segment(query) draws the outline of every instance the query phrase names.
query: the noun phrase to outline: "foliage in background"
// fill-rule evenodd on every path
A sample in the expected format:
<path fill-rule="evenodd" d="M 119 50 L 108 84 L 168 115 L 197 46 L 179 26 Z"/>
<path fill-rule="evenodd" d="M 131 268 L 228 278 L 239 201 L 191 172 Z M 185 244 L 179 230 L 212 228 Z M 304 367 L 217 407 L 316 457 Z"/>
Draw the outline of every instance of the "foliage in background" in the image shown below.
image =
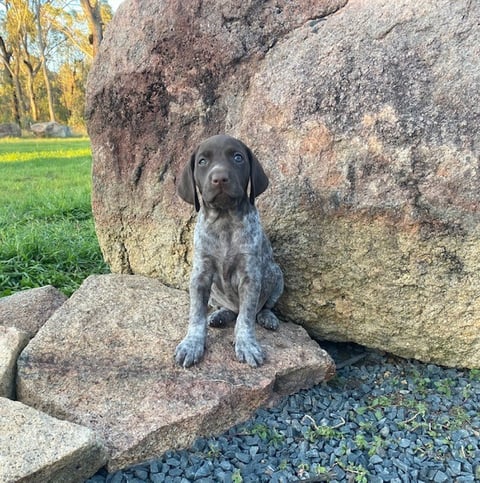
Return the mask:
<path fill-rule="evenodd" d="M 105 273 L 109 270 L 103 261 L 96 237 L 91 211 L 91 153 L 88 139 L 48 140 L 0 140 L 0 297 L 20 290 L 51 284 L 69 295 L 76 289 L 87 276 L 93 273 Z"/>
<path fill-rule="evenodd" d="M 85 132 L 83 116 L 86 78 L 93 58 L 102 39 L 104 28 L 112 18 L 112 9 L 105 0 L 0 0 L 0 123 L 13 122 L 28 130 L 30 123 L 49 120 L 67 124 L 78 132 Z"/>

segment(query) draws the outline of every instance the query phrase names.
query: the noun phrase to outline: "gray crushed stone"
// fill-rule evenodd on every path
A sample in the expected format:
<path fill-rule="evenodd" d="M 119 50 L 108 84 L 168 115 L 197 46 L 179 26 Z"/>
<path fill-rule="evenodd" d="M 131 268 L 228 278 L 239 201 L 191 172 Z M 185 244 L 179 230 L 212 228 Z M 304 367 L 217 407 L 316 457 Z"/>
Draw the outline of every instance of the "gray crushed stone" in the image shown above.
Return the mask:
<path fill-rule="evenodd" d="M 480 480 L 480 370 L 458 370 L 397 358 L 387 354 L 369 351 L 354 345 L 322 343 L 338 364 L 337 375 L 333 380 L 286 398 L 275 408 L 258 410 L 250 420 L 234 427 L 218 437 L 200 438 L 187 450 L 169 452 L 152 461 L 109 474 L 103 469 L 87 481 L 91 483 L 129 483 L 152 482 L 156 483 L 265 482 L 325 481 L 371 483 L 442 482 L 472 483 Z"/>

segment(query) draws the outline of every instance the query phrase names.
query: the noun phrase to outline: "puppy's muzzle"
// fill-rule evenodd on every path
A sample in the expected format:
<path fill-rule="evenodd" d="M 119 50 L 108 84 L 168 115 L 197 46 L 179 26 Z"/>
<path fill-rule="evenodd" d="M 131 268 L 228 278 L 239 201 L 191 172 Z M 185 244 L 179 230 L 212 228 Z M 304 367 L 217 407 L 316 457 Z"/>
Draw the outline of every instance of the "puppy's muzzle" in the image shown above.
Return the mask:
<path fill-rule="evenodd" d="M 210 173 L 209 178 L 211 185 L 216 188 L 222 190 L 227 188 L 230 183 L 230 176 L 227 170 L 223 168 L 214 168 Z"/>

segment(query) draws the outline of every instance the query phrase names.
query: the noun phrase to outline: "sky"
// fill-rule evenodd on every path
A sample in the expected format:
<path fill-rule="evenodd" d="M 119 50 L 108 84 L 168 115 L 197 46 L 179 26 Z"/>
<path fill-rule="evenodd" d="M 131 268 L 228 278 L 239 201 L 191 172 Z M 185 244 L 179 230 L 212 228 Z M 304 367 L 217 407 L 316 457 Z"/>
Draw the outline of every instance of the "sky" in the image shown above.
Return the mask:
<path fill-rule="evenodd" d="M 111 6 L 114 12 L 116 11 L 118 7 L 122 2 L 124 0 L 108 0 L 109 5 Z"/>

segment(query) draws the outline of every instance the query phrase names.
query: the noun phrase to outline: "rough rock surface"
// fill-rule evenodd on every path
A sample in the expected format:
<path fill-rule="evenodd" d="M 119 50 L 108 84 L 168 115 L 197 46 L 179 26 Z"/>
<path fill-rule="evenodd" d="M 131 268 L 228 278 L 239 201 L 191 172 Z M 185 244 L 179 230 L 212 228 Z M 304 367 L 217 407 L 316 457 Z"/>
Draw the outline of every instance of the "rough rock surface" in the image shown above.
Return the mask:
<path fill-rule="evenodd" d="M 27 334 L 12 327 L 4 327 L 0 326 L 0 397 L 13 398 L 15 385 L 14 383 L 16 371 L 16 364 L 17 358 L 22 349 L 26 346 L 29 339 Z"/>
<path fill-rule="evenodd" d="M 0 397 L 0 481 L 7 483 L 12 482 L 37 483 L 41 482 L 58 483 L 80 483 L 93 474 L 104 465 L 106 452 L 103 444 L 95 433 L 89 429 L 65 421 L 61 421 L 20 403 Z"/>
<path fill-rule="evenodd" d="M 0 298 L 0 326 L 10 327 L 14 327 L 28 334 L 30 338 L 34 336 L 38 330 L 59 307 L 68 299 L 64 294 L 51 285 L 22 291 L 6 297 Z"/>
<path fill-rule="evenodd" d="M 4 124 L 0 124 L 0 138 L 7 137 L 21 137 L 21 128 L 15 123 L 6 123 Z"/>
<path fill-rule="evenodd" d="M 208 135 L 223 131 L 243 139 L 259 157 L 271 179 L 271 186 L 257 203 L 285 275 L 286 289 L 280 305 L 282 316 L 302 324 L 316 336 L 339 341 L 353 341 L 400 355 L 455 366 L 480 367 L 480 274 L 480 174 L 478 168 L 480 145 L 480 29 L 480 3 L 467 0 L 386 1 L 376 0 L 274 2 L 255 0 L 191 1 L 186 8 L 173 1 L 126 1 L 119 9 L 107 33 L 89 80 L 87 110 L 94 157 L 94 210 L 101 247 L 113 271 L 157 276 L 170 286 L 187 287 L 191 256 L 192 209 L 175 196 L 175 181 L 195 144 Z"/>
<path fill-rule="evenodd" d="M 298 325 L 286 323 L 275 333 L 258 327 L 257 334 L 260 342 L 267 352 L 267 363 L 256 370 L 236 361 L 232 345 L 234 328 L 210 330 L 206 355 L 202 363 L 188 371 L 174 364 L 173 354 L 176 346 L 186 333 L 188 310 L 188 295 L 184 292 L 166 287 L 158 281 L 139 276 L 120 275 L 90 276 L 64 305 L 49 320 L 25 349 L 18 360 L 17 395 L 19 400 L 51 415 L 92 428 L 105 439 L 109 452 L 109 469 L 113 470 L 159 455 L 169 449 L 189 446 L 197 436 L 218 433 L 247 418 L 260 406 L 275 402 L 278 397 L 309 387 L 333 376 L 335 370 L 333 361 Z"/>
<path fill-rule="evenodd" d="M 71 136 L 71 132 L 69 127 L 60 124 L 55 122 L 41 122 L 30 125 L 30 131 L 35 135 L 41 137 L 54 137 L 63 138 Z"/>

